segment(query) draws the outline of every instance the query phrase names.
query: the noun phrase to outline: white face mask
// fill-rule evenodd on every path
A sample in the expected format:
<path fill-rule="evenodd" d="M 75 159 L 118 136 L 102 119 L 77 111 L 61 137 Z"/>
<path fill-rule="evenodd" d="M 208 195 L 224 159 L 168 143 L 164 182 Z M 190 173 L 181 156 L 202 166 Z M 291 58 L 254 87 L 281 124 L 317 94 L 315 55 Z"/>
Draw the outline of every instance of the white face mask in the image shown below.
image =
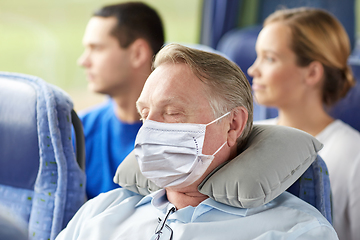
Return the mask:
<path fill-rule="evenodd" d="M 203 148 L 206 126 L 216 122 L 231 113 L 229 112 L 207 124 L 177 123 L 165 123 L 148 120 L 145 120 L 137 135 L 135 142 L 135 147 L 134 152 L 138 162 L 142 174 L 161 188 L 173 186 L 182 187 L 186 187 L 194 182 L 202 176 L 214 158 L 214 156 L 226 143 L 226 142 L 212 155 L 205 155 L 201 153 Z"/>

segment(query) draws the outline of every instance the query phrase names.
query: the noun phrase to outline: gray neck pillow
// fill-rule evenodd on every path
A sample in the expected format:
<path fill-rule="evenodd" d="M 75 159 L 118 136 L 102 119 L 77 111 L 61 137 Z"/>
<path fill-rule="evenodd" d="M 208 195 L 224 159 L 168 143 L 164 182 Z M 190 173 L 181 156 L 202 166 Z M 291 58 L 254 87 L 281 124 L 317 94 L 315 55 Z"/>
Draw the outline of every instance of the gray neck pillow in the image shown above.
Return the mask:
<path fill-rule="evenodd" d="M 269 125 L 255 125 L 246 144 L 238 150 L 239 155 L 233 159 L 218 167 L 210 174 L 206 177 L 202 183 L 198 186 L 198 190 L 202 193 L 217 201 L 231 206 L 243 208 L 252 208 L 260 206 L 269 202 L 285 191 L 289 187 L 302 175 L 315 159 L 318 151 L 322 148 L 322 144 L 311 135 L 300 130 L 288 127 Z M 114 177 L 114 182 L 127 189 L 140 194 L 146 195 L 159 189 L 155 184 L 143 176 L 133 152 L 131 152 L 119 166 Z"/>

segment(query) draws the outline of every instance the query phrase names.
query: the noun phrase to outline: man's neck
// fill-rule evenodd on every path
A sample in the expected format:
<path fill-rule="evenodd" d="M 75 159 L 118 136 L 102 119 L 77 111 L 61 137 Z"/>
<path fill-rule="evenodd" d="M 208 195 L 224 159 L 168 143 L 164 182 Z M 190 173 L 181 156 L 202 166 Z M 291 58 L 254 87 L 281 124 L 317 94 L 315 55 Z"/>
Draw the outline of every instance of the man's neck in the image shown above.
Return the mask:
<path fill-rule="evenodd" d="M 151 74 L 147 72 L 142 74 L 138 73 L 141 76 L 133 76 L 131 79 L 131 84 L 126 88 L 120 90 L 122 91 L 111 95 L 111 97 L 115 103 L 114 108 L 115 113 L 118 119 L 119 119 L 123 122 L 130 123 L 134 123 L 140 121 L 140 116 L 136 108 L 136 102 L 139 97 L 145 81 L 146 81 L 146 74 Z"/>
<path fill-rule="evenodd" d="M 170 202 L 178 209 L 184 208 L 188 206 L 192 206 L 194 207 L 198 206 L 201 202 L 208 198 L 209 197 L 197 191 L 185 192 L 180 192 L 175 190 L 167 189 L 166 190 L 166 194 L 169 201 Z"/>
<path fill-rule="evenodd" d="M 140 116 L 136 108 L 135 103 L 136 100 L 132 100 L 126 99 L 119 97 L 115 98 L 113 98 L 114 103 L 114 111 L 117 118 L 123 122 L 128 123 L 134 123 L 140 121 Z"/>

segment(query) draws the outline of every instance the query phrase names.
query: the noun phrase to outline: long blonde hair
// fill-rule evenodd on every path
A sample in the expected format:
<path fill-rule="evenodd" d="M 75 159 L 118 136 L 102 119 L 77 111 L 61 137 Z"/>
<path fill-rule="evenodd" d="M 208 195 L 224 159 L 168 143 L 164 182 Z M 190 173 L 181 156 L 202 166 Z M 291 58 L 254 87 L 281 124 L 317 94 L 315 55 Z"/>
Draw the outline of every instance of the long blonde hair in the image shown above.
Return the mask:
<path fill-rule="evenodd" d="M 286 9 L 278 10 L 265 19 L 264 26 L 276 22 L 281 22 L 290 28 L 292 34 L 290 47 L 297 56 L 297 64 L 300 66 L 306 66 L 315 61 L 320 62 L 324 68 L 324 79 L 322 89 L 322 100 L 325 105 L 330 106 L 337 102 L 341 98 L 345 96 L 349 90 L 355 83 L 351 69 L 347 63 L 348 58 L 351 50 L 348 35 L 339 21 L 329 13 L 321 9 L 307 8 L 296 8 L 292 9 Z"/>

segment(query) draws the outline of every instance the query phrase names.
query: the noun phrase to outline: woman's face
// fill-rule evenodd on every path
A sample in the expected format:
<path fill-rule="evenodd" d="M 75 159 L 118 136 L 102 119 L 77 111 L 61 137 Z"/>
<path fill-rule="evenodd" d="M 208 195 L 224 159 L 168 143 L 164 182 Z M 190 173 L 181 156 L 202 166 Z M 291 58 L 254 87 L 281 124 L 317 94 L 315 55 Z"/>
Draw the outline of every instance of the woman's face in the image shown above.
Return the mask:
<path fill-rule="evenodd" d="M 269 106 L 281 108 L 295 103 L 293 101 L 300 101 L 304 96 L 306 88 L 305 81 L 306 67 L 301 67 L 297 66 L 295 53 L 290 49 L 291 37 L 291 31 L 289 27 L 279 22 L 275 22 L 267 25 L 263 28 L 258 37 L 256 44 L 257 59 L 248 70 L 248 74 L 253 77 L 253 83 L 252 87 L 254 92 L 255 99 L 259 104 Z"/>

